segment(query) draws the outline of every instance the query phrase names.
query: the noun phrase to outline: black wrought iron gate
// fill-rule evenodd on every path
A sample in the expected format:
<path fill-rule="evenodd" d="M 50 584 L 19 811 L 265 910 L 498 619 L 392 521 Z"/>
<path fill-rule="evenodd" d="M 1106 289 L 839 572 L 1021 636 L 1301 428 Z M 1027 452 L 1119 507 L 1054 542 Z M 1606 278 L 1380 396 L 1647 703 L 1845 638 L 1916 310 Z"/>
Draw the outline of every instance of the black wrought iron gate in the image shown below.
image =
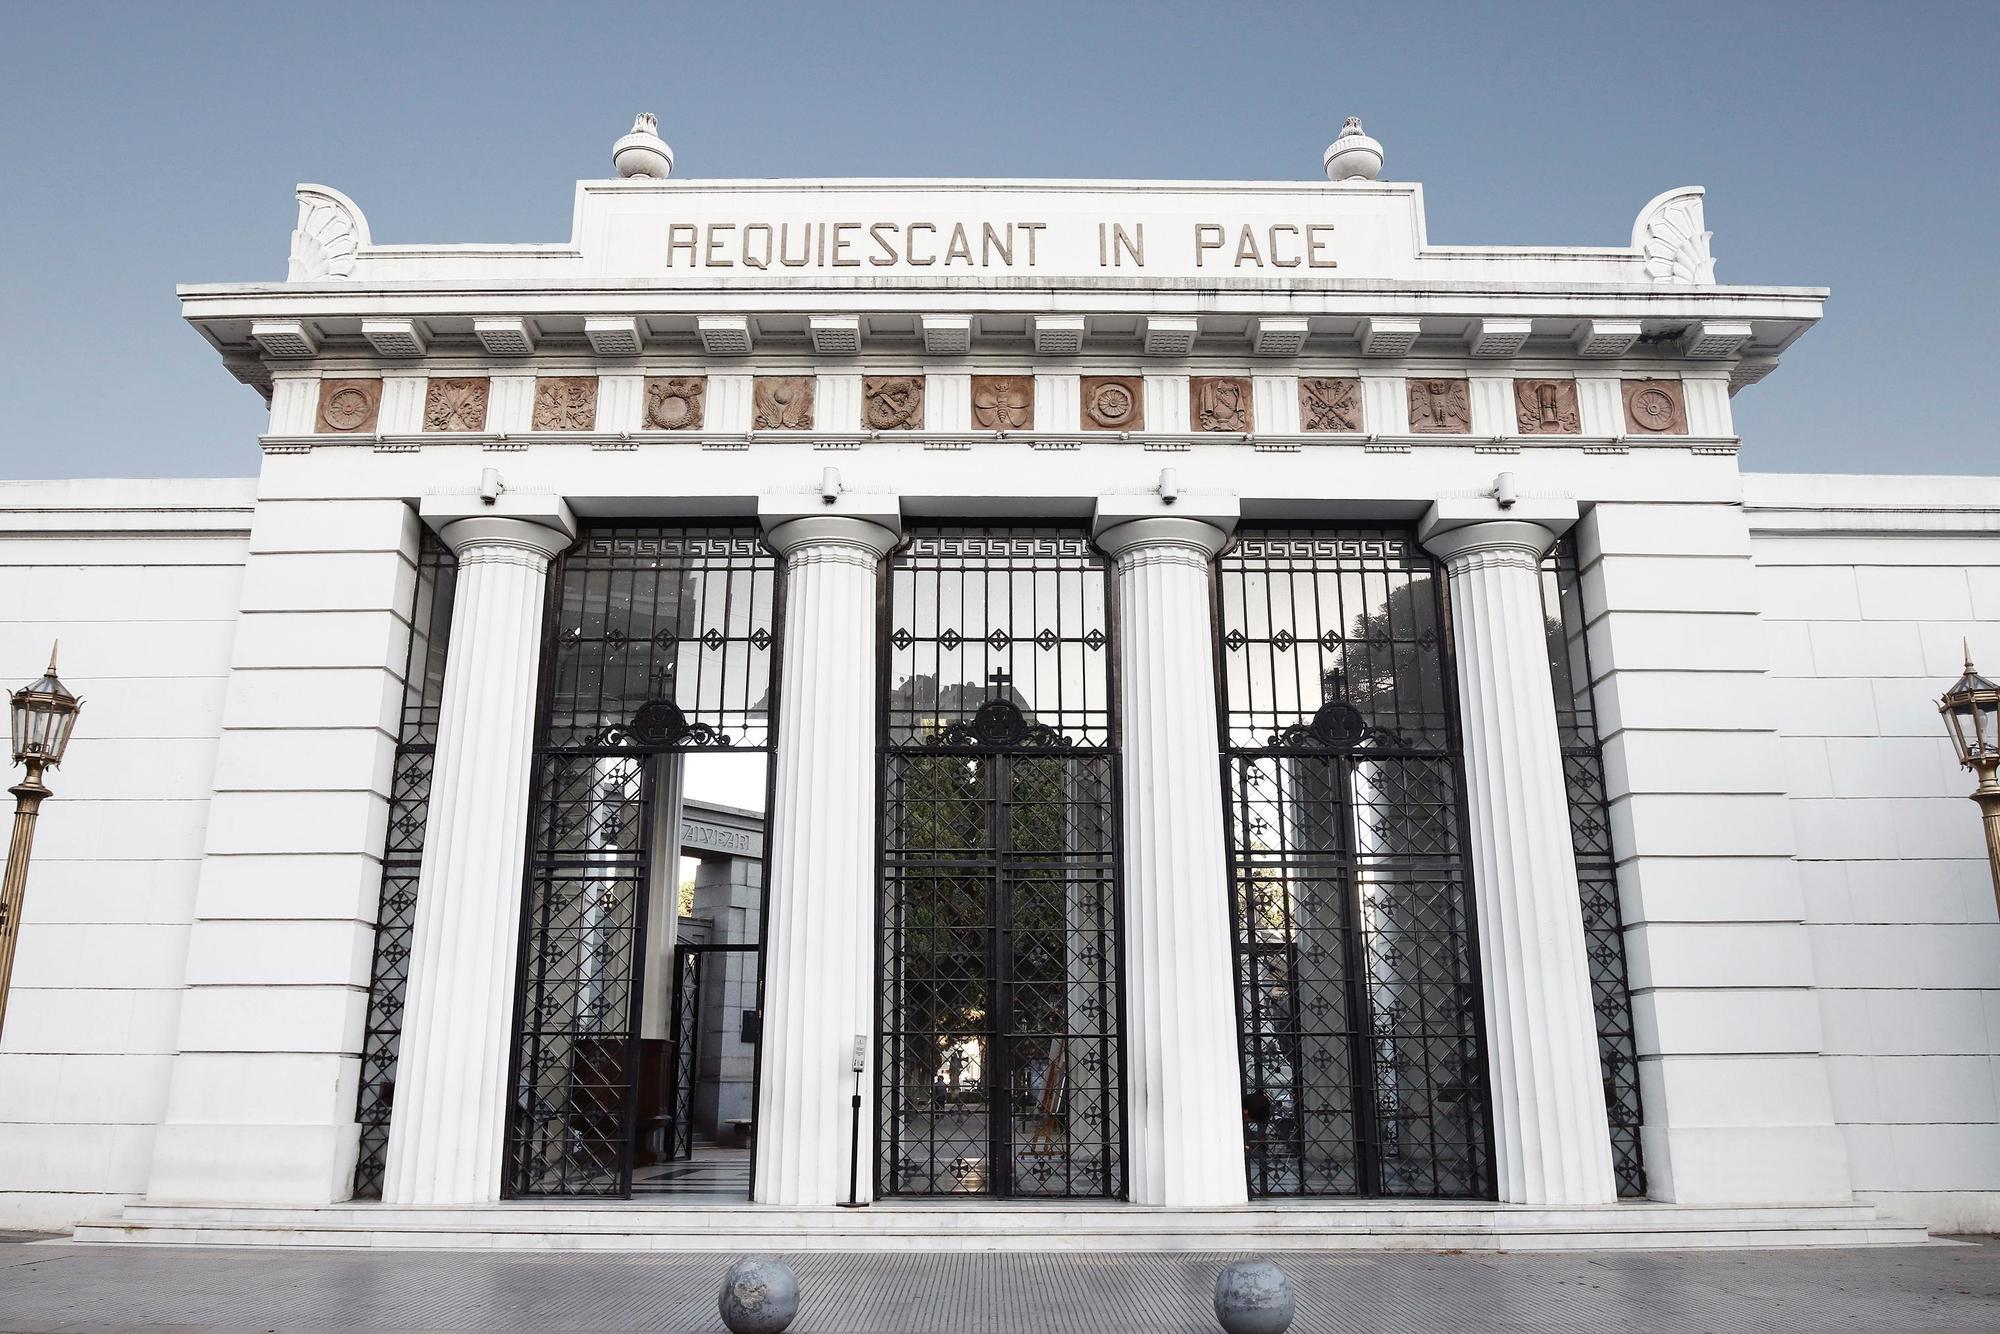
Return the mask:
<path fill-rule="evenodd" d="M 629 1195 L 637 1135 L 642 1019 L 649 989 L 656 1005 L 672 991 L 645 978 L 649 901 L 677 890 L 678 866 L 654 865 L 661 758 L 681 751 L 768 749 L 775 678 L 777 567 L 756 529 L 621 526 L 590 529 L 553 570 L 523 902 L 506 1185 L 509 1195 Z M 649 953 L 670 960 L 671 948 Z"/>
<path fill-rule="evenodd" d="M 1461 762 L 1439 580 L 1429 557 L 1400 531 L 1246 531 L 1218 564 L 1225 795 L 1228 807 L 1248 1170 L 1253 1195 L 1483 1196 L 1490 1193 L 1490 1140 L 1480 998 L 1463 833 Z"/>
<path fill-rule="evenodd" d="M 1114 1197 L 1124 1193 L 1118 941 L 1116 786 L 1104 569 L 1082 534 L 1041 530 L 946 530 L 917 535 L 892 562 L 884 711 L 878 1189 L 879 1193 Z"/>

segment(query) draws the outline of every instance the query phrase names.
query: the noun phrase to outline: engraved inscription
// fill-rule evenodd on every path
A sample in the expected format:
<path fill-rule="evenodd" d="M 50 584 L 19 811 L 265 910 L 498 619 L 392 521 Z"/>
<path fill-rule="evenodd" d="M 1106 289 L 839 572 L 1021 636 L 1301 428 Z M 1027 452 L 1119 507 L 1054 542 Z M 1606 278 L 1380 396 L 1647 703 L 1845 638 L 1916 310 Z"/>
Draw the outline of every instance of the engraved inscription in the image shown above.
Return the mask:
<path fill-rule="evenodd" d="M 1572 380 L 1535 379 L 1514 381 L 1518 432 L 1527 435 L 1580 433 L 1580 417 L 1576 383 Z"/>
<path fill-rule="evenodd" d="M 321 381 L 318 418 L 318 429 L 323 432 L 347 433 L 373 430 L 376 426 L 383 383 L 378 379 L 327 379 Z"/>
<path fill-rule="evenodd" d="M 545 377 L 537 380 L 530 428 L 539 431 L 590 431 L 595 425 L 597 390 L 597 379 L 593 377 Z"/>
<path fill-rule="evenodd" d="M 705 403 L 705 377 L 681 377 L 648 378 L 645 383 L 646 409 L 645 423 L 648 428 L 662 430 L 697 430 L 703 426 Z"/>
<path fill-rule="evenodd" d="M 753 402 L 753 427 L 760 430 L 805 430 L 813 427 L 815 382 L 812 376 L 799 377 L 759 377 L 755 380 Z"/>
<path fill-rule="evenodd" d="M 1190 382 L 1190 419 L 1196 431 L 1246 432 L 1252 429 L 1252 388 L 1249 379 L 1238 377 L 1191 377 Z"/>
<path fill-rule="evenodd" d="M 924 378 L 920 376 L 872 376 L 863 378 L 863 417 L 865 425 L 872 430 L 919 430 L 923 424 L 924 402 Z"/>
<path fill-rule="evenodd" d="M 1409 426 L 1412 433 L 1464 433 L 1470 431 L 1469 384 L 1465 379 L 1412 379 L 1408 381 Z"/>
<path fill-rule="evenodd" d="M 1639 434 L 1687 434 L 1687 427 L 1682 386 L 1678 380 L 1625 380 L 1622 384 L 1627 430 Z"/>
<path fill-rule="evenodd" d="M 1100 377 L 1083 377 L 1081 381 L 1081 415 L 1086 429 L 1128 431 L 1143 429 L 1142 379 L 1136 376 L 1104 376 Z"/>
<path fill-rule="evenodd" d="M 1359 380 L 1355 378 L 1302 378 L 1299 382 L 1301 430 L 1308 431 L 1357 432 L 1363 429 L 1362 400 Z"/>
<path fill-rule="evenodd" d="M 426 432 L 477 432 L 485 429 L 490 384 L 486 378 L 432 378 L 427 383 L 423 427 Z"/>
<path fill-rule="evenodd" d="M 1026 430 L 1034 428 L 1034 380 L 1025 376 L 973 376 L 971 402 L 974 425 L 979 429 L 996 430 Z"/>

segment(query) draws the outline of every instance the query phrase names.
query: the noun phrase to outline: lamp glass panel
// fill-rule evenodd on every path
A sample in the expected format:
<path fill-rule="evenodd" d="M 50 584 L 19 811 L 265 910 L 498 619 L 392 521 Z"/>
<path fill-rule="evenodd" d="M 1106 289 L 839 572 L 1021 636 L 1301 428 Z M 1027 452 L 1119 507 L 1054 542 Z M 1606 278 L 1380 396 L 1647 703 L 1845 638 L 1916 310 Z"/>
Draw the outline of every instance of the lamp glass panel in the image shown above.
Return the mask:
<path fill-rule="evenodd" d="M 1990 756 L 2000 750 L 2000 698 L 1986 698 L 1975 702 L 1974 709 L 1977 752 L 1980 756 Z"/>

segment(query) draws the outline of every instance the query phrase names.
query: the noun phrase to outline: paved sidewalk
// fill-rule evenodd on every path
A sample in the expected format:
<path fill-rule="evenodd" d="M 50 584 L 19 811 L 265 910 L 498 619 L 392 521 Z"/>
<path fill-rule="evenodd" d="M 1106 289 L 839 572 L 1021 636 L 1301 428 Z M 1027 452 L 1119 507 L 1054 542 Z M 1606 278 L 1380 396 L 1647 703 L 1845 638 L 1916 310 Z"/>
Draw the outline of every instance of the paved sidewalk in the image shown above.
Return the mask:
<path fill-rule="evenodd" d="M 723 1330 L 714 1302 L 728 1258 L 709 1255 L 398 1253 L 311 1250 L 109 1247 L 0 1243 L 0 1331 L 97 1330 Z M 1296 1334 L 1342 1331 L 1856 1331 L 1993 1330 L 2000 1327 L 2000 1243 L 1987 1237 L 1968 1244 L 1846 1250 L 1618 1253 L 1341 1253 L 1280 1256 L 1301 1295 Z M 1212 1282 L 1228 1255 L 791 1255 L 806 1296 L 795 1334 L 1160 1334 L 1167 1331 L 1212 1331 Z"/>

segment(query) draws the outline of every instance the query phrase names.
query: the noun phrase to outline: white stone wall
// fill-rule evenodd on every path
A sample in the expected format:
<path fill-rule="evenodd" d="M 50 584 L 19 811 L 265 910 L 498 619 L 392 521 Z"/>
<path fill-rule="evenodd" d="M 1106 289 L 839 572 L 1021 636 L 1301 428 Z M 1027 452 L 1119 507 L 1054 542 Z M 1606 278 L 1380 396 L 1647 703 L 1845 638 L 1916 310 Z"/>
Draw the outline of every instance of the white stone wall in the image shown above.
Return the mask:
<path fill-rule="evenodd" d="M 1962 639 L 1989 675 L 2000 669 L 2000 478 L 1747 476 L 1745 488 L 1759 607 L 1783 762 L 1835 1117 L 1843 1127 L 1857 1195 L 1938 1229 L 2000 1229 L 2000 930 L 1968 773 L 1956 765 L 1935 702 L 1960 671 Z"/>
<path fill-rule="evenodd" d="M 59 1227 L 78 1217 L 108 1215 L 147 1189 L 157 1125 L 163 1118 L 215 758 L 255 483 L 234 480 L 0 482 L 0 681 L 12 689 L 40 675 L 53 638 L 61 638 L 61 677 L 86 701 L 64 765 L 49 776 L 55 795 L 42 808 L 4 1034 L 0 1034 L 0 1227 Z"/>

